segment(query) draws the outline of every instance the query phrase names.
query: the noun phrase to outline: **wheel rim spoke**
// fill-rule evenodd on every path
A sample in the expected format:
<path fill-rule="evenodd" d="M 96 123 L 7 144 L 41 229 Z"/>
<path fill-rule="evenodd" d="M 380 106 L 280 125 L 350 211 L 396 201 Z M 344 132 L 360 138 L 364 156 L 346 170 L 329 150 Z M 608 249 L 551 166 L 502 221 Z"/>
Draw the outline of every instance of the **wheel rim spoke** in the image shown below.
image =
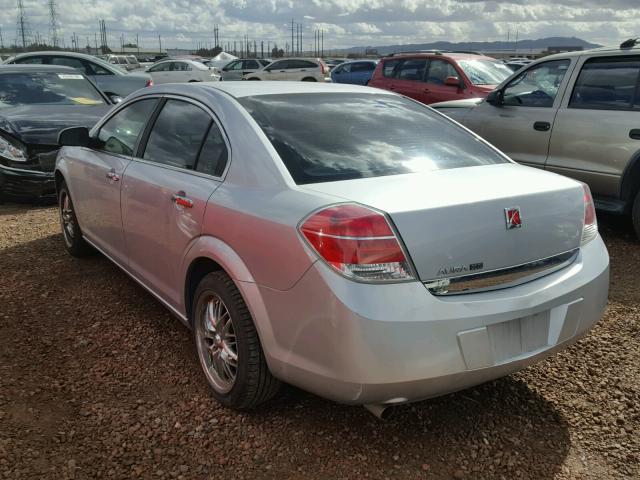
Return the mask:
<path fill-rule="evenodd" d="M 208 299 L 202 314 L 198 329 L 201 339 L 199 343 L 201 356 L 206 375 L 216 390 L 225 393 L 232 389 L 236 379 L 238 364 L 237 342 L 232 317 L 226 306 L 220 297 L 214 294 Z"/>

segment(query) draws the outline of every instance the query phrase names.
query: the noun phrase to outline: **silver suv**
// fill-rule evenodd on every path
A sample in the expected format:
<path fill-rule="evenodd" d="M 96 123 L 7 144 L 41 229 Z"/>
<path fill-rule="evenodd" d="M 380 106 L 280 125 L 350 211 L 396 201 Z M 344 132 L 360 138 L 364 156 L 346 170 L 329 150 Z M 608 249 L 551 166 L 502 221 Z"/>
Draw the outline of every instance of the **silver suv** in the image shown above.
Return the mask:
<path fill-rule="evenodd" d="M 445 102 L 432 106 L 463 124 L 483 137 L 518 162 L 556 172 L 583 181 L 591 187 L 599 210 L 620 214 L 631 214 L 636 232 L 640 238 L 640 49 L 636 47 L 636 40 L 623 42 L 619 48 L 602 48 L 588 51 L 564 53 L 543 58 L 525 67 L 506 80 L 484 100 Z"/>

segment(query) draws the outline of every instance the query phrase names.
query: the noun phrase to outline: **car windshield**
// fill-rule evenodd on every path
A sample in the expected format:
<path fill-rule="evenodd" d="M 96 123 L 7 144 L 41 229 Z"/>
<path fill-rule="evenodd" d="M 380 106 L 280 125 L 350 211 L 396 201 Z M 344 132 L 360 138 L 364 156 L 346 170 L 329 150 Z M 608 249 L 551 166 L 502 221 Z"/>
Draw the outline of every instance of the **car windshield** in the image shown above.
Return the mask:
<path fill-rule="evenodd" d="M 501 83 L 513 73 L 512 70 L 502 63 L 494 60 L 472 60 L 460 60 L 457 62 L 474 85 L 497 85 Z"/>
<path fill-rule="evenodd" d="M 83 76 L 72 71 L 68 73 L 55 73 L 51 72 L 41 73 L 10 73 L 0 75 L 0 108 L 18 105 L 46 104 L 67 105 L 106 105 L 105 101 L 94 86 Z"/>
<path fill-rule="evenodd" d="M 381 94 L 309 93 L 311 94 L 263 95 L 238 99 L 259 125 L 269 139 L 297 184 L 305 184 L 410 173 L 509 162 L 476 137 L 421 104 L 399 96 Z"/>

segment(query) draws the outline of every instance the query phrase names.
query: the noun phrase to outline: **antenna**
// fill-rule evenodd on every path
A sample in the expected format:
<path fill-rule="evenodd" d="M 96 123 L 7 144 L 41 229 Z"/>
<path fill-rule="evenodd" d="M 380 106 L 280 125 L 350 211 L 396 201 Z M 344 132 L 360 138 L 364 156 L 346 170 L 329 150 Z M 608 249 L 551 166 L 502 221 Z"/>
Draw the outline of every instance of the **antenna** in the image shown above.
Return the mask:
<path fill-rule="evenodd" d="M 48 4 L 49 8 L 49 29 L 50 39 L 51 45 L 55 48 L 59 47 L 58 33 L 58 29 L 57 8 L 55 0 L 49 0 Z"/>
<path fill-rule="evenodd" d="M 31 43 L 31 33 L 24 7 L 22 0 L 17 0 L 17 6 L 16 35 L 17 38 L 16 43 L 21 42 L 24 49 Z"/>

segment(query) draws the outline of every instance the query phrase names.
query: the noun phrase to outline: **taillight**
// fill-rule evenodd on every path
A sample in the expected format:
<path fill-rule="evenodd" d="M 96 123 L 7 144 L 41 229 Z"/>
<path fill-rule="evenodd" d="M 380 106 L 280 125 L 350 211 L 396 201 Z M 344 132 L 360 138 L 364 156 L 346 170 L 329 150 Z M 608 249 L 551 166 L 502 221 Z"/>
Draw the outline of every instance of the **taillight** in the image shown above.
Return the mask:
<path fill-rule="evenodd" d="M 322 61 L 320 61 L 321 68 L 321 72 L 323 75 L 327 73 L 327 68 L 326 64 Z"/>
<path fill-rule="evenodd" d="M 408 260 L 394 232 L 386 218 L 382 213 L 357 204 L 342 204 L 329 207 L 314 213 L 305 220 L 298 229 L 321 258 L 331 266 L 346 277 L 361 281 L 374 282 L 414 280 L 414 276 L 411 272 Z"/>
<path fill-rule="evenodd" d="M 583 184 L 584 216 L 584 223 L 581 242 L 581 246 L 587 244 L 597 236 L 598 230 L 596 214 L 594 203 L 589 187 L 585 184 Z"/>
<path fill-rule="evenodd" d="M 153 86 L 153 81 L 152 79 L 148 79 L 146 82 L 146 87 L 150 87 Z"/>

